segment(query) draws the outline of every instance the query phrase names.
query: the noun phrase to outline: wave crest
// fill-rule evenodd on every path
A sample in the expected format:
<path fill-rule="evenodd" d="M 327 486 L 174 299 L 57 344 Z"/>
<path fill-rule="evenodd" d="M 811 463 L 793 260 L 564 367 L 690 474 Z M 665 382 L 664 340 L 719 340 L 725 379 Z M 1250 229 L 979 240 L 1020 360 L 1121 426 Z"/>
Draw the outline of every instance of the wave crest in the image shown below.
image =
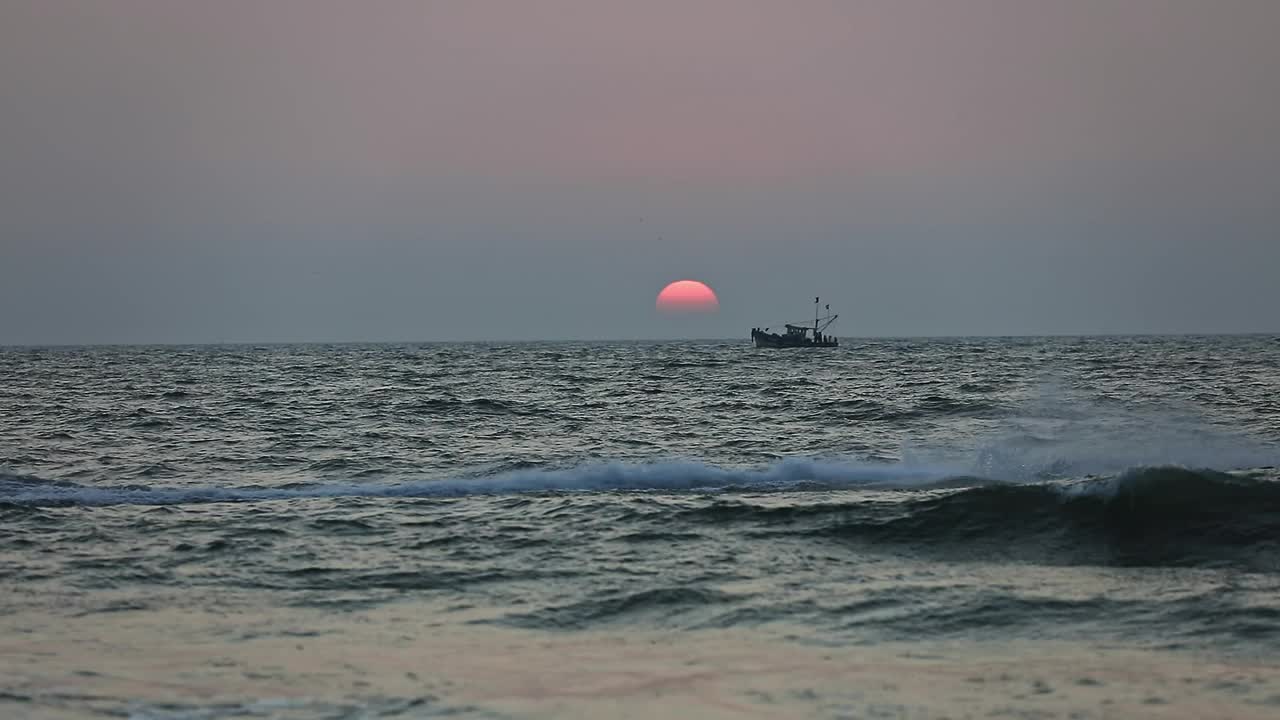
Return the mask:
<path fill-rule="evenodd" d="M 24 505 L 164 505 L 221 502 L 249 502 L 294 499 L 357 497 L 445 497 L 560 492 L 643 491 L 717 491 L 730 489 L 773 490 L 836 489 L 916 489 L 953 483 L 961 474 L 941 467 L 821 462 L 812 460 L 787 460 L 763 469 L 735 469 L 690 462 L 662 462 L 647 464 L 606 463 L 554 470 L 542 469 L 517 470 L 484 477 L 408 481 L 396 484 L 362 483 L 293 484 L 287 487 L 244 486 L 240 487 L 197 486 L 185 487 L 91 486 L 62 481 L 51 481 L 29 476 L 0 475 L 0 502 Z"/>

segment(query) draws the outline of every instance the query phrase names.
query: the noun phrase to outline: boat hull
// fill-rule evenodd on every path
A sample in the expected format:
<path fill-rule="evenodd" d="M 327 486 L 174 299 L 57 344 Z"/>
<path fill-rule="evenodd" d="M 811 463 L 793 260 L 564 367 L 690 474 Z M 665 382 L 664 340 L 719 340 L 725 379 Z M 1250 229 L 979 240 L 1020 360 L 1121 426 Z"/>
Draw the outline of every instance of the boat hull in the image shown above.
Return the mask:
<path fill-rule="evenodd" d="M 764 332 L 755 329 L 752 334 L 752 341 L 757 348 L 823 348 L 838 347 L 838 339 L 824 337 L 817 341 L 807 337 Z"/>

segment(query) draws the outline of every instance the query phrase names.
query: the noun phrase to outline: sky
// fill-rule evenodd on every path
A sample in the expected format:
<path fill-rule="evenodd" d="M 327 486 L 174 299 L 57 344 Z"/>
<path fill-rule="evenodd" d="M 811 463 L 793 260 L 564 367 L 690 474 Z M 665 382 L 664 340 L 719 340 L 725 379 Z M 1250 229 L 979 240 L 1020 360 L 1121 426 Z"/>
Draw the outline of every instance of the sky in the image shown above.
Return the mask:
<path fill-rule="evenodd" d="M 748 337 L 751 328 L 811 317 L 815 295 L 842 316 L 832 330 L 842 336 L 1280 332 L 1280 42 L 1280 3 L 1273 0 L 933 0 L 752 2 L 748 0 L 416 1 L 236 0 L 4 0 L 0 19 L 0 344 L 490 340 Z M 686 277 L 707 282 L 721 298 L 718 314 L 675 318 L 655 312 L 654 298 L 666 283 Z"/>

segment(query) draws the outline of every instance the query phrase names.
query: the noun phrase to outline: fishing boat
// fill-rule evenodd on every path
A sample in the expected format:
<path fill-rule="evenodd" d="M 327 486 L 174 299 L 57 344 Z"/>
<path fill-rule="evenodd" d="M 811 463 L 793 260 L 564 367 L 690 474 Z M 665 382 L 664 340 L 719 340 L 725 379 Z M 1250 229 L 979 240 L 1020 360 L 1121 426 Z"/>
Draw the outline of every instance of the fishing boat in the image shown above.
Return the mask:
<path fill-rule="evenodd" d="M 821 347 L 838 347 L 838 338 L 828 335 L 826 331 L 839 316 L 830 313 L 830 304 L 825 306 L 828 315 L 819 317 L 819 298 L 815 296 L 815 316 L 812 326 L 788 323 L 784 325 L 785 331 L 781 333 L 770 332 L 770 328 L 752 328 L 751 335 L 754 346 L 762 348 L 798 348 Z"/>

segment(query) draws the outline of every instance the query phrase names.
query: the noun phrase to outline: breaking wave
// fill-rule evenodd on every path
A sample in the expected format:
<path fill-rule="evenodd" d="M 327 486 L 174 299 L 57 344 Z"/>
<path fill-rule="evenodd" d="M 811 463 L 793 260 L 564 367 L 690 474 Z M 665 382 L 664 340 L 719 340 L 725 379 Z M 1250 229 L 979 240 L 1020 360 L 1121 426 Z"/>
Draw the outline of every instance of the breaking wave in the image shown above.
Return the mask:
<path fill-rule="evenodd" d="M 791 459 L 760 469 L 725 468 L 692 462 L 606 463 L 559 469 L 519 469 L 485 477 L 421 480 L 393 483 L 295 483 L 284 486 L 226 486 L 154 487 L 138 485 L 102 486 L 0 473 L 0 502 L 17 505 L 162 505 L 219 502 L 247 502 L 315 498 L 370 497 L 446 497 L 571 492 L 644 491 L 709 491 L 966 490 L 971 496 L 997 498 L 1002 505 L 1048 500 L 1069 505 L 1091 501 L 1192 507 L 1204 501 L 1249 503 L 1280 491 L 1280 483 L 1220 471 L 1170 466 L 1137 467 L 1109 476 L 1070 480 L 1046 477 L 1034 482 L 983 475 L 957 466 L 843 462 Z"/>
<path fill-rule="evenodd" d="M 604 504 L 576 509 L 582 522 L 596 522 L 607 516 L 620 542 L 681 542 L 715 527 L 748 537 L 876 546 L 961 560 L 1133 566 L 1227 566 L 1280 571 L 1280 483 L 1273 469 L 1231 473 L 1169 466 L 1136 468 L 1106 477 L 1015 483 L 957 473 L 946 468 L 789 461 L 758 470 L 735 470 L 691 463 L 609 464 L 562 470 L 524 470 L 486 477 L 383 484 L 326 484 L 279 487 L 94 487 L 27 476 L 0 476 L 0 518 L 18 521 L 51 508 L 124 505 L 155 506 L 211 503 L 253 503 L 288 500 L 360 498 L 436 498 L 526 495 L 529 503 L 547 495 L 654 492 L 669 496 L 643 506 Z M 328 536 L 383 532 L 348 519 L 341 523 L 312 523 L 310 528 Z"/>
<path fill-rule="evenodd" d="M 296 484 L 288 487 L 243 486 L 239 487 L 196 486 L 192 487 L 95 486 L 23 476 L 0 475 L 0 502 L 19 505 L 161 505 L 230 502 L 252 502 L 312 498 L 375 497 L 448 497 L 560 492 L 641 491 L 682 491 L 846 489 L 915 489 L 981 482 L 944 467 L 838 463 L 804 460 L 788 460 L 761 470 L 723 468 L 691 462 L 662 462 L 647 464 L 606 463 L 559 470 L 521 470 L 484 477 L 409 481 L 395 484 L 355 483 Z"/>
<path fill-rule="evenodd" d="M 985 560 L 1025 559 L 1029 561 L 1072 564 L 1153 565 L 1245 564 L 1280 568 L 1280 484 L 1274 477 L 1171 467 L 1136 468 L 1114 477 L 1030 484 L 990 483 L 956 490 L 919 492 L 887 512 L 872 503 L 853 501 L 804 505 L 764 506 L 727 498 L 687 512 L 693 520 L 754 525 L 765 535 L 795 536 L 904 545 L 916 551 Z"/>

